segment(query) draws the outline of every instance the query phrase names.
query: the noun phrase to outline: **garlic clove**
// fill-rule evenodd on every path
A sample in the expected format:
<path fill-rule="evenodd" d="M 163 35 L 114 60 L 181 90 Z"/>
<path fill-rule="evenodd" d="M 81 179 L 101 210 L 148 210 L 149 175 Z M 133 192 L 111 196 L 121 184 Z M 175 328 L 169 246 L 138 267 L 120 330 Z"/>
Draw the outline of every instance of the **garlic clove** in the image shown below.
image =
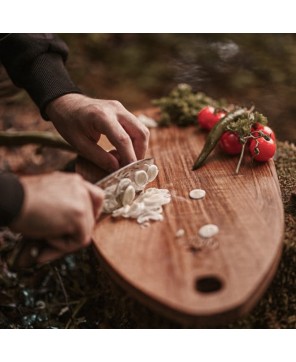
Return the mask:
<path fill-rule="evenodd" d="M 134 179 L 137 186 L 141 187 L 145 187 L 148 182 L 148 176 L 146 172 L 142 170 L 138 170 L 140 171 L 136 171 L 135 174 Z"/>
<path fill-rule="evenodd" d="M 130 205 L 133 201 L 135 197 L 135 189 L 133 185 L 129 185 L 124 192 L 122 198 L 122 204 L 123 206 L 128 205 Z"/>
<path fill-rule="evenodd" d="M 131 183 L 131 180 L 128 178 L 124 178 L 120 180 L 117 186 L 116 191 L 116 196 L 120 195 Z"/>
<path fill-rule="evenodd" d="M 148 170 L 147 168 L 148 182 L 152 182 L 157 176 L 159 171 L 157 166 L 153 164 L 154 165 L 149 165 Z"/>

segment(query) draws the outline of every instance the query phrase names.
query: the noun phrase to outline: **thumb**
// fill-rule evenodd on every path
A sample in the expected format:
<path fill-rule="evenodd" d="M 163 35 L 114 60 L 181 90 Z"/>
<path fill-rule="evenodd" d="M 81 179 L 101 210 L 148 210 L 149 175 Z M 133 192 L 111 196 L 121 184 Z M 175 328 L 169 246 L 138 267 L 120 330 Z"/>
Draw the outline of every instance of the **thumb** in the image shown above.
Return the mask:
<path fill-rule="evenodd" d="M 87 138 L 84 138 L 77 148 L 81 155 L 93 162 L 97 166 L 108 172 L 113 172 L 119 168 L 119 163 L 116 157 L 112 153 L 108 152 L 101 147 L 93 141 Z"/>
<path fill-rule="evenodd" d="M 84 181 L 85 186 L 88 192 L 91 199 L 92 204 L 93 208 L 93 213 L 96 220 L 98 220 L 103 208 L 104 196 L 104 192 L 102 189 L 95 185 L 93 185 L 90 183 L 86 181 Z"/>
<path fill-rule="evenodd" d="M 64 256 L 65 256 L 66 253 L 63 251 L 53 247 L 48 246 L 47 248 L 43 249 L 39 255 L 36 260 L 37 264 L 42 264 L 50 262 L 58 259 Z"/>

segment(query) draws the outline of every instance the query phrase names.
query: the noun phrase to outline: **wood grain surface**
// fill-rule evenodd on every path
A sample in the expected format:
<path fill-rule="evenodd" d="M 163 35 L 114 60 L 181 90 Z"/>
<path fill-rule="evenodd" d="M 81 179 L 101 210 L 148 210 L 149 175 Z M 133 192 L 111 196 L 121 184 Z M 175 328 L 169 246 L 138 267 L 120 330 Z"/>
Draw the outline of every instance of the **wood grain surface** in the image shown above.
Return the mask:
<path fill-rule="evenodd" d="M 172 195 L 172 202 L 164 207 L 164 221 L 151 222 L 148 227 L 141 227 L 135 220 L 115 219 L 108 215 L 103 216 L 96 226 L 93 239 L 99 258 L 111 274 L 128 292 L 150 307 L 175 320 L 200 326 L 211 326 L 230 322 L 244 315 L 252 309 L 267 288 L 274 275 L 280 259 L 284 224 L 283 217 L 283 209 L 279 186 L 273 161 L 262 164 L 254 163 L 248 156 L 244 160 L 239 175 L 233 174 L 239 157 L 228 157 L 215 150 L 203 167 L 195 171 L 190 171 L 194 161 L 204 143 L 206 134 L 193 128 L 182 128 L 171 127 L 152 129 L 148 157 L 153 156 L 160 171 L 158 178 L 150 186 L 169 189 Z M 216 224 L 221 231 L 211 239 L 203 239 L 198 234 L 199 227 L 209 223 Z M 189 191 L 195 188 L 203 188 L 206 192 L 206 197 L 201 200 L 193 200 L 189 198 Z M 94 178 L 95 169 L 86 168 L 80 163 L 80 171 L 90 178 Z M 184 229 L 184 236 L 176 237 L 178 229 Z"/>

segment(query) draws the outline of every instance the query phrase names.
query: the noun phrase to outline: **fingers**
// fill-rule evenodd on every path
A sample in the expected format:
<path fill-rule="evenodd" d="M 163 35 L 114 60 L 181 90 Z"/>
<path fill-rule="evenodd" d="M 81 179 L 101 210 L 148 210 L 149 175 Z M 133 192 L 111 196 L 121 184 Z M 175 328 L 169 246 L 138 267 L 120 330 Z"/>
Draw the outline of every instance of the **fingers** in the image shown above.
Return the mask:
<path fill-rule="evenodd" d="M 122 106 L 122 109 L 117 114 L 117 118 L 114 120 L 108 122 L 107 127 L 105 133 L 110 142 L 115 146 L 120 156 L 121 161 L 120 165 L 123 166 L 130 163 L 140 159 L 144 158 L 148 147 L 149 137 L 149 131 L 134 115 L 129 112 Z"/>
<path fill-rule="evenodd" d="M 149 130 L 133 114 L 126 110 L 122 104 L 116 101 L 105 101 L 107 104 L 103 110 L 96 108 L 92 108 L 91 116 L 93 120 L 94 127 L 98 132 L 106 135 L 109 140 L 117 150 L 120 157 L 120 166 L 123 166 L 140 159 L 144 158 L 148 147 L 149 137 Z"/>
<path fill-rule="evenodd" d="M 60 258 L 64 256 L 65 254 L 65 252 L 61 251 L 61 250 L 49 247 L 45 249 L 44 249 L 36 259 L 36 263 L 38 264 L 42 264 L 46 263 L 51 262 Z"/>
<path fill-rule="evenodd" d="M 18 229 L 23 235 L 42 241 L 32 244 L 28 244 L 28 253 L 24 255 L 23 259 L 20 263 L 32 262 L 36 261 L 40 263 L 58 258 L 65 254 L 73 252 L 88 245 L 91 239 L 96 220 L 102 210 L 104 195 L 103 191 L 98 187 L 87 182 L 81 176 L 56 172 L 54 173 L 22 179 L 22 183 L 26 186 L 26 203 L 18 222 Z M 112 156 L 116 161 L 116 157 Z"/>
<path fill-rule="evenodd" d="M 81 199 L 79 203 L 80 206 L 72 210 L 72 227 L 70 233 L 66 235 L 49 238 L 47 240 L 48 247 L 42 250 L 37 259 L 38 263 L 45 263 L 59 258 L 69 253 L 75 252 L 81 248 L 86 247 L 90 243 L 96 218 L 100 215 L 103 206 L 104 194 L 100 188 L 84 180 L 79 178 L 81 185 L 81 194 L 80 192 Z"/>
<path fill-rule="evenodd" d="M 125 110 L 124 114 L 121 115 L 119 119 L 123 127 L 129 135 L 132 141 L 135 154 L 136 154 L 137 159 L 144 159 L 148 147 L 149 139 L 149 132 L 148 128 L 141 123 L 133 114 Z"/>
<path fill-rule="evenodd" d="M 81 155 L 93 162 L 96 165 L 104 170 L 109 173 L 113 172 L 119 168 L 119 163 L 116 157 L 102 148 L 93 141 L 88 138 L 82 135 L 77 146 Z"/>
<path fill-rule="evenodd" d="M 104 133 L 115 148 L 120 156 L 120 166 L 126 165 L 137 160 L 137 157 L 134 148 L 132 140 L 130 136 L 123 127 L 118 121 L 115 117 L 104 120 L 104 124 L 99 126 L 100 128 L 103 126 L 103 131 Z"/>
<path fill-rule="evenodd" d="M 62 238 L 60 239 L 52 239 L 47 242 L 48 246 L 47 246 L 41 250 L 39 255 L 35 258 L 35 263 L 40 264 L 48 263 L 61 258 L 68 254 L 73 253 L 80 249 L 81 247 L 74 241 L 69 240 Z M 89 238 L 89 242 L 88 244 L 92 241 Z"/>
<path fill-rule="evenodd" d="M 42 248 L 40 251 L 40 256 L 44 249 L 47 253 L 48 249 L 54 249 L 59 250 L 62 254 L 62 255 L 75 252 L 83 247 L 85 247 L 89 245 L 91 241 L 91 236 L 89 233 L 83 242 L 84 243 L 80 242 L 83 240 L 77 240 L 77 237 L 74 235 L 64 236 L 53 238 L 48 239 L 46 242 L 46 248 Z"/>
<path fill-rule="evenodd" d="M 103 207 L 104 193 L 98 186 L 93 185 L 86 181 L 84 181 L 84 184 L 89 193 L 89 197 L 90 196 L 93 208 L 93 213 L 96 221 L 98 219 L 101 213 Z"/>
<path fill-rule="evenodd" d="M 40 253 L 36 258 L 36 262 L 40 264 L 47 263 L 65 256 L 70 253 L 74 253 L 80 249 L 89 245 L 91 241 L 91 233 L 94 223 L 94 218 L 86 218 L 86 223 L 77 227 L 76 231 L 71 235 L 58 238 L 51 238 L 46 241 L 47 246 L 40 249 Z M 87 222 L 92 219 L 93 222 Z"/>
<path fill-rule="evenodd" d="M 61 135 L 80 152 L 83 156 L 91 161 L 96 165 L 110 173 L 111 172 L 138 159 L 144 158 L 148 146 L 149 136 L 149 131 L 132 113 L 128 112 L 122 104 L 118 101 L 93 99 L 79 94 L 69 94 L 61 97 L 51 102 L 47 109 L 48 115 Z M 99 139 L 101 134 L 105 134 L 109 140 L 117 150 L 119 155 L 119 164 L 117 159 L 97 145 Z"/>

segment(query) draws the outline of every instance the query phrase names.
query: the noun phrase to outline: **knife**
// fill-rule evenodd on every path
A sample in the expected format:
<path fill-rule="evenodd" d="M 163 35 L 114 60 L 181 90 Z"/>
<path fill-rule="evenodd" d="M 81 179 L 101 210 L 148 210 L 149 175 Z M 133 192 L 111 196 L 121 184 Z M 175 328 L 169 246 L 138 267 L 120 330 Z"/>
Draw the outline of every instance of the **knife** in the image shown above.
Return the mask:
<path fill-rule="evenodd" d="M 139 170 L 142 170 L 145 165 L 149 165 L 154 164 L 154 159 L 152 158 L 147 158 L 145 159 L 139 160 L 129 164 L 121 168 L 100 180 L 95 183 L 98 186 L 103 189 L 105 189 L 110 186 L 116 184 L 123 178 L 132 178 L 134 173 Z"/>
<path fill-rule="evenodd" d="M 26 268 L 30 268 L 36 265 L 36 258 L 40 252 L 44 249 L 48 247 L 46 239 L 33 239 L 24 237 L 17 243 L 12 251 L 6 256 L 6 261 L 10 269 L 15 271 Z M 99 180 L 94 184 L 96 185 L 104 190 L 105 189 L 110 186 L 116 184 L 123 178 L 129 178 L 133 179 L 133 176 L 136 171 L 141 170 L 147 165 L 150 165 L 154 163 L 154 158 L 147 158 L 145 159 L 139 160 L 129 164 L 121 168 L 100 180 Z"/>

